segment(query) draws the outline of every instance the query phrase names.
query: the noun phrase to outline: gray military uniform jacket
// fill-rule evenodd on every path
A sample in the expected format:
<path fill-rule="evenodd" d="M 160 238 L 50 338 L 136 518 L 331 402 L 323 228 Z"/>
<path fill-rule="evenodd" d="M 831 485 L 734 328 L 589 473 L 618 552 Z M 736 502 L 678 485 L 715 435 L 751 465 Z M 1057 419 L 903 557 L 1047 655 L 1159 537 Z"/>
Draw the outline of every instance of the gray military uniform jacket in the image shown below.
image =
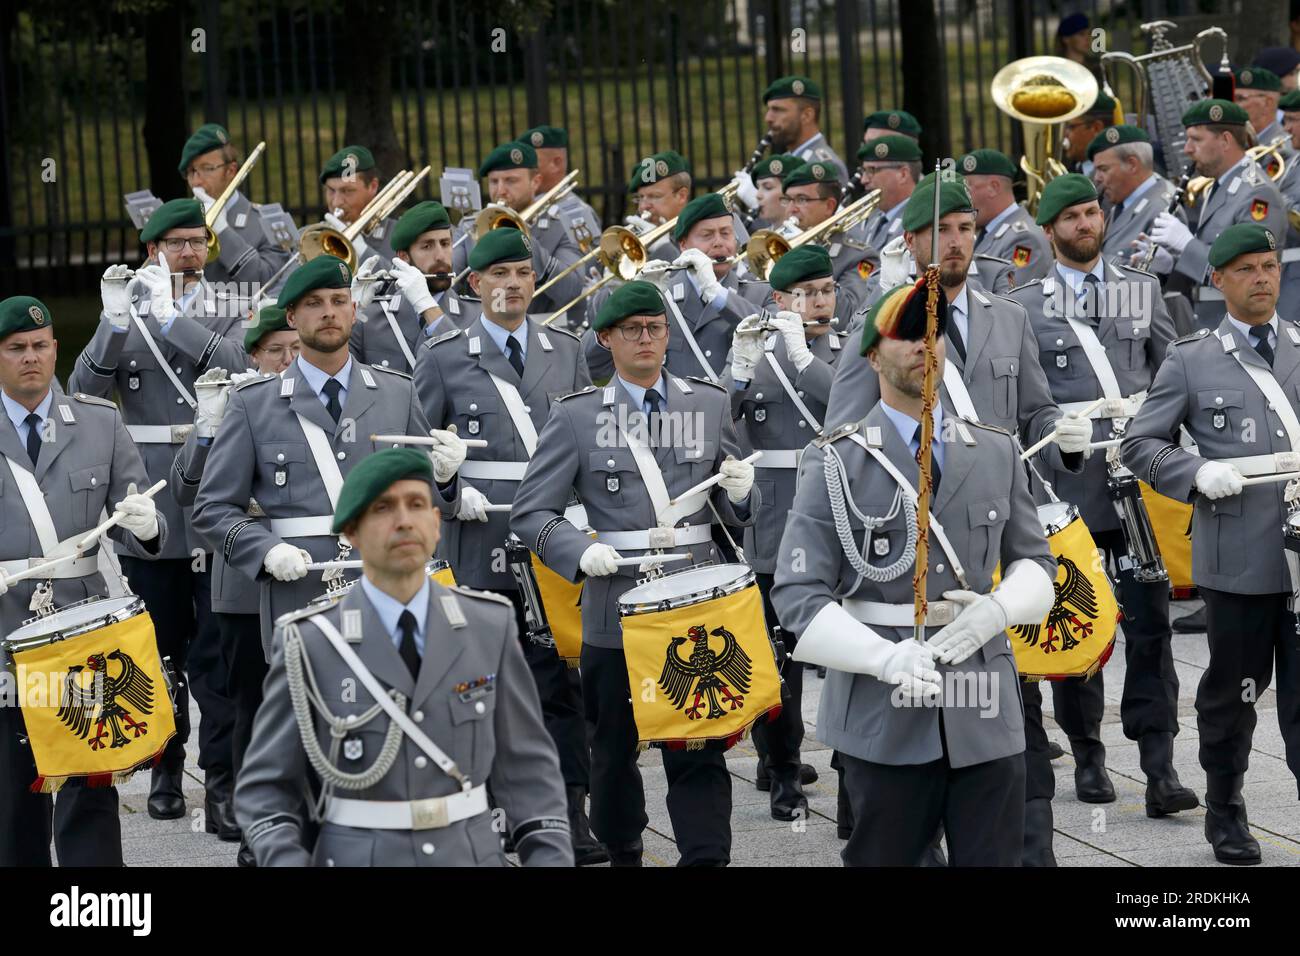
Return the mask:
<path fill-rule="evenodd" d="M 863 224 L 864 238 L 870 248 L 878 253 L 892 240 L 903 235 L 902 222 L 902 208 L 891 218 L 886 212 L 878 207 Z M 905 202 L 899 205 L 905 207 Z"/>
<path fill-rule="evenodd" d="M 1103 312 L 1099 320 L 1075 316 L 1092 326 L 1105 351 L 1121 394 L 1127 398 L 1148 390 L 1176 334 L 1162 297 L 1158 278 L 1137 270 L 1105 264 L 1106 280 L 1115 291 L 1114 306 L 1122 318 Z M 1009 297 L 1023 306 L 1028 314 L 1037 343 L 1039 361 L 1057 404 L 1092 402 L 1103 396 L 1103 389 L 1066 315 L 1073 293 L 1055 268 L 1050 276 L 1015 290 Z M 1107 495 L 1107 456 L 1105 450 L 1096 450 L 1085 460 L 1082 472 L 1045 474 L 1059 497 L 1076 505 L 1090 530 L 1100 531 L 1120 528 L 1116 510 Z M 1115 438 L 1110 418 L 1093 418 L 1093 441 Z"/>
<path fill-rule="evenodd" d="M 288 261 L 292 254 L 291 250 L 280 244 L 264 224 L 259 207 L 251 202 L 237 189 L 225 209 L 228 226 L 219 236 L 220 252 L 218 259 L 205 267 L 205 277 L 212 282 L 264 283 L 275 275 Z M 290 228 L 294 228 L 291 218 L 286 224 Z M 285 235 L 285 239 L 292 240 L 294 235 Z"/>
<path fill-rule="evenodd" d="M 134 321 L 125 333 L 114 333 L 104 316 L 68 378 L 68 389 L 110 399 L 116 394 L 127 430 L 141 453 L 151 484 L 169 477 L 177 451 L 192 430 L 195 409 L 178 391 L 154 355 Z M 191 303 L 191 307 L 175 318 L 165 336 L 149 311 L 148 300 L 133 301 L 133 308 L 143 317 L 162 358 L 192 399 L 195 379 L 211 367 L 239 371 L 250 365 L 242 346 L 242 315 L 220 296 L 206 297 L 203 290 Z M 153 499 L 174 531 L 159 558 L 191 558 L 196 551 L 207 550 L 207 545 L 193 533 L 189 511 L 180 506 L 167 488 Z"/>
<path fill-rule="evenodd" d="M 488 448 L 472 448 L 460 469 L 461 487 L 473 487 L 495 504 L 511 504 L 530 455 L 492 376 L 517 389 L 525 414 L 537 433 L 542 432 L 553 401 L 592 384 L 576 336 L 563 330 L 543 328 L 534 318 L 527 319 L 527 343 L 522 380 L 483 326 L 491 320 L 481 316 L 467 330 L 453 330 L 431 339 L 418 355 L 415 379 L 417 393 L 428 421 L 437 429 L 455 425 L 459 435 L 489 441 Z M 477 588 L 514 591 L 517 586 L 504 560 L 504 546 L 509 530 L 508 512 L 488 512 L 488 522 L 451 520 L 445 523 L 437 554 L 451 563 L 457 583 Z"/>
<path fill-rule="evenodd" d="M 654 508 L 631 451 L 618 431 L 621 422 L 633 433 L 644 412 L 618 380 L 603 388 L 591 388 L 559 400 L 539 437 L 538 448 L 517 491 L 509 529 L 550 568 L 572 582 L 585 579 L 582 601 L 583 642 L 603 648 L 621 648 L 622 640 L 616 601 L 642 573 L 634 566 L 621 567 L 616 575 L 585 578 L 578 562 L 593 540 L 563 517 L 575 489 L 599 542 L 601 532 L 641 531 L 657 527 Z M 665 411 L 683 424 L 681 439 L 654 450 L 670 499 L 716 473 L 725 456 L 742 457 L 725 390 L 699 379 L 684 380 L 669 373 Z M 734 527 L 747 526 L 761 507 L 761 495 L 755 487 L 738 511 L 721 487 L 716 485 L 695 511 L 673 522 L 675 528 L 703 529 L 704 541 L 662 548 L 667 553 L 690 553 L 693 563 L 721 561 L 721 554 L 706 534 L 713 519 L 709 501 L 725 523 Z M 646 553 L 646 548 L 617 548 L 625 557 Z"/>
<path fill-rule="evenodd" d="M 21 439 L 6 415 L 0 412 L 0 455 L 32 474 L 42 492 L 59 541 L 74 539 L 99 524 L 102 510 L 109 511 L 126 496 L 128 484 L 135 482 L 138 491 L 144 492 L 150 483 L 138 452 L 125 431 L 119 411 L 112 403 L 82 394 L 64 395 L 52 383 L 55 393 L 35 468 Z M 0 461 L 0 562 L 39 562 L 44 551 L 8 464 Z M 83 576 L 52 579 L 56 609 L 88 598 L 108 596 L 107 584 L 95 566 L 98 546 L 85 553 L 91 572 Z M 29 579 L 14 583 L 0 599 L 0 626 L 6 635 L 35 614 L 29 608 L 34 591 L 43 579 Z M 169 530 L 165 514 L 158 512 L 159 538 L 144 543 L 118 525 L 108 532 L 119 554 L 154 560 L 166 547 Z M 19 570 L 17 565 L 5 567 L 13 574 Z"/>
<path fill-rule="evenodd" d="M 1290 224 L 1292 216 L 1300 213 L 1300 168 L 1292 158 L 1288 163 L 1282 179 L 1276 184 L 1282 194 L 1286 207 L 1288 226 L 1285 239 L 1285 247 L 1282 251 L 1283 275 L 1278 305 L 1279 315 L 1290 320 L 1300 320 L 1300 233 Z"/>
<path fill-rule="evenodd" d="M 978 252 L 988 256 L 1010 262 L 1013 269 L 1011 280 L 1012 287 L 1019 286 L 1046 276 L 1051 268 L 1053 256 L 1051 245 L 1042 228 L 1022 205 L 1015 203 L 1011 212 L 991 231 L 986 231 L 976 247 Z"/>
<path fill-rule="evenodd" d="M 361 362 L 412 374 L 414 370 L 395 334 L 388 317 L 390 313 L 411 356 L 418 358 L 418 350 L 433 337 L 458 327 L 466 327 L 476 319 L 481 310 L 478 300 L 463 299 L 451 288 L 434 298 L 444 314 L 431 325 L 426 325 L 423 315 L 417 315 L 401 292 L 394 289 L 391 297 L 383 301 L 377 297 L 363 312 L 359 312 L 350 337 L 349 348 L 351 354 Z"/>
<path fill-rule="evenodd" d="M 876 583 L 858 575 L 841 548 L 823 474 L 830 445 L 842 458 L 848 478 L 846 492 L 861 513 L 884 521 L 871 532 L 865 561 L 883 569 L 901 560 L 907 537 L 903 510 L 890 517 L 898 485 L 885 469 L 845 433 L 860 433 L 866 442 L 881 449 L 897 470 L 915 484 L 918 469 L 910 450 L 878 403 L 862 421 L 811 445 L 803 455 L 795 500 L 786 524 L 771 596 L 783 628 L 801 634 L 826 604 L 848 598 L 911 607 L 913 599 L 911 563 L 893 580 Z M 890 701 L 895 687 L 870 676 L 828 669 L 817 720 L 818 737 L 831 747 L 863 760 L 889 765 L 911 765 L 936 761 L 946 754 L 950 767 L 962 768 L 1023 752 L 1024 725 L 1017 668 L 1010 643 L 1004 633 L 991 639 L 960 666 L 934 665 L 941 674 L 960 673 L 969 684 L 993 689 L 994 699 L 945 701 L 941 736 L 938 707 L 898 707 Z M 930 510 L 944 529 L 964 567 L 969 587 L 983 594 L 991 590 L 994 566 L 1008 567 L 1016 560 L 1032 560 L 1052 576 L 1057 566 L 1043 536 L 1015 442 L 1002 430 L 961 421 L 945 444 L 941 481 Z M 942 599 L 943 592 L 961 588 L 949 560 L 932 535 L 926 590 L 931 603 Z M 879 636 L 895 642 L 911 639 L 912 629 L 869 624 Z M 849 508 L 849 522 L 856 540 L 862 543 L 866 529 Z M 939 628 L 926 627 L 927 639 Z"/>
<path fill-rule="evenodd" d="M 1245 487 L 1239 494 L 1212 501 L 1195 491 L 1195 473 L 1207 461 L 1292 451 L 1281 422 L 1262 392 L 1234 357 L 1267 371 L 1267 364 L 1225 316 L 1213 333 L 1204 329 L 1174 342 L 1122 447 L 1123 463 L 1159 493 L 1194 504 L 1192 523 L 1192 577 L 1198 586 L 1240 594 L 1278 594 L 1292 591 L 1284 556 L 1282 530 L 1289 511 L 1283 500 L 1286 482 L 1275 482 Z M 1295 410 L 1300 413 L 1300 325 L 1279 319 L 1272 373 Z M 1197 446 L 1197 453 L 1180 446 L 1180 424 Z"/>
<path fill-rule="evenodd" d="M 428 435 L 428 426 L 409 376 L 353 361 L 339 423 L 335 423 L 301 372 L 301 357 L 278 376 L 252 380 L 235 387 L 208 458 L 193 509 L 193 529 L 232 566 L 260 584 L 260 609 L 264 647 L 269 648 L 272 622 L 284 613 L 303 607 L 325 590 L 320 570 L 291 583 L 274 580 L 262 567 L 270 548 L 284 541 L 309 552 L 315 562 L 336 559 L 340 540 L 327 531 L 335 510 L 297 414 L 323 429 L 343 479 L 360 459 L 380 447 L 369 439 L 372 434 Z M 445 510 L 454 510 L 458 484 L 453 482 L 445 496 L 435 488 L 434 503 Z M 287 519 L 309 519 L 309 534 L 279 523 Z M 256 499 L 267 518 L 249 517 L 249 499 Z"/>
<path fill-rule="evenodd" d="M 853 314 L 862 307 L 870 277 L 878 272 L 880 265 L 880 250 L 868 244 L 863 223 L 845 232 L 835 234 L 826 247 L 832 261 L 832 274 L 837 283 L 836 314 L 842 324 L 847 324 Z"/>
<path fill-rule="evenodd" d="M 529 226 L 537 288 L 580 258 L 582 254 L 561 220 L 553 217 L 548 209 L 546 214 L 540 216 Z M 568 303 L 582 291 L 585 279 L 584 270 L 580 268 L 570 273 L 533 300 L 532 308 L 549 313 Z M 468 256 L 476 242 L 473 233 L 474 216 L 465 216 L 454 229 L 455 241 L 460 243 L 453 248 L 453 272 L 458 274 L 468 268 Z"/>
<path fill-rule="evenodd" d="M 601 233 L 600 220 L 591 206 L 580 198 L 575 191 L 566 196 L 548 212 L 549 216 L 559 220 L 568 232 L 570 237 L 580 250 L 590 250 L 598 243 Z"/>
<path fill-rule="evenodd" d="M 846 164 L 830 146 L 824 134 L 819 132 L 791 152 L 807 163 L 816 162 L 822 162 L 832 164 L 837 170 L 838 178 L 841 183 L 846 182 L 848 173 Z"/>
<path fill-rule="evenodd" d="M 320 785 L 306 754 L 286 670 L 286 632 L 300 636 L 305 666 L 321 689 L 355 685 L 355 694 L 323 693 L 324 702 L 334 719 L 351 720 L 340 743 L 321 713 L 313 709 L 310 718 L 319 745 L 334 766 L 348 774 L 364 773 L 378 760 L 392 722 L 305 611 L 277 621 L 274 655 L 235 796 L 235 811 L 259 866 L 508 866 L 492 810 L 440 827 L 421 829 L 369 829 L 328 822 L 330 798 L 364 801 L 416 801 L 458 794 L 462 787 L 403 733 L 393 767 L 374 784 L 358 790 L 331 787 L 315 847 L 304 844 L 310 781 Z M 360 636 L 351 649 L 385 689 L 404 698 L 397 703 L 475 786 L 489 784 L 495 803 L 514 824 L 518 853 L 527 866 L 569 866 L 573 864 L 562 779 L 555 749 L 543 725 L 537 692 L 519 646 L 513 608 L 501 598 L 460 588 L 449 589 L 431 581 L 421 668 L 413 680 L 381 618 L 359 585 L 321 613 L 347 638 L 345 615 L 358 615 Z"/>
<path fill-rule="evenodd" d="M 1149 234 L 1155 219 L 1160 213 L 1168 211 L 1176 191 L 1176 185 L 1158 174 L 1153 174 L 1155 182 L 1145 191 L 1121 210 L 1107 203 L 1107 223 L 1102 248 L 1103 256 L 1110 262 L 1117 264 L 1127 263 L 1134 250 L 1131 245 L 1142 234 Z M 1174 214 L 1183 221 L 1187 221 L 1186 210 L 1180 205 Z"/>

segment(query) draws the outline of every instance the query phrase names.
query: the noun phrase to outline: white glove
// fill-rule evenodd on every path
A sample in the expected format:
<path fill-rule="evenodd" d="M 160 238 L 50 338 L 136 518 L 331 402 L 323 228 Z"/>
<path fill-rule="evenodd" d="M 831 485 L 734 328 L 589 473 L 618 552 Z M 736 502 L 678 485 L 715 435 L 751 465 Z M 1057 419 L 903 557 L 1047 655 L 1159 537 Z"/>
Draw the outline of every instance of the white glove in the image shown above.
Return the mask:
<path fill-rule="evenodd" d="M 758 194 L 750 173 L 744 170 L 735 172 L 732 182 L 737 186 L 735 197 L 749 209 L 755 209 L 758 205 Z"/>
<path fill-rule="evenodd" d="M 151 262 L 136 272 L 136 279 L 148 290 L 150 302 L 150 312 L 159 323 L 164 323 L 178 314 L 174 300 L 174 282 L 164 253 L 159 246 L 157 254 L 157 263 Z"/>
<path fill-rule="evenodd" d="M 966 590 L 955 590 L 943 593 L 943 598 L 961 605 L 962 609 L 954 621 L 941 629 L 927 642 L 938 662 L 953 665 L 961 664 L 989 640 L 1004 631 L 1008 625 L 1005 611 L 992 594 L 981 594 Z"/>
<path fill-rule="evenodd" d="M 159 533 L 155 504 L 151 498 L 137 492 L 137 486 L 133 482 L 128 484 L 127 495 L 113 508 L 124 515 L 119 525 L 132 533 L 139 541 L 148 541 L 157 537 Z"/>
<path fill-rule="evenodd" d="M 232 373 L 230 377 L 232 389 L 246 381 L 262 377 L 262 373 L 254 369 L 250 369 L 244 371 Z"/>
<path fill-rule="evenodd" d="M 619 567 L 615 562 L 620 556 L 618 551 L 608 545 L 599 543 L 592 543 L 583 553 L 580 558 L 580 568 L 585 575 L 594 577 L 607 576 L 617 573 Z"/>
<path fill-rule="evenodd" d="M 1171 213 L 1161 212 L 1155 219 L 1149 235 L 1156 242 L 1176 255 L 1182 252 L 1193 237 L 1192 233 L 1187 225 Z"/>
<path fill-rule="evenodd" d="M 813 360 L 813 356 L 807 344 L 806 334 L 802 318 L 795 312 L 782 310 L 776 313 L 773 324 L 780 330 L 786 349 L 787 354 L 798 371 L 802 372 Z"/>
<path fill-rule="evenodd" d="M 227 371 L 222 368 L 211 368 L 196 379 L 194 384 L 197 407 L 195 422 L 195 433 L 202 438 L 213 438 L 225 412 L 229 397 L 229 385 L 215 383 L 227 379 Z"/>
<path fill-rule="evenodd" d="M 489 502 L 486 496 L 473 487 L 466 485 L 462 485 L 458 511 L 456 516 L 459 521 L 476 521 L 485 522 L 489 520 L 485 507 Z"/>
<path fill-rule="evenodd" d="M 1155 245 L 1155 253 L 1148 268 L 1151 272 L 1162 275 L 1170 273 L 1174 267 L 1174 260 L 1172 254 L 1162 246 L 1157 244 L 1144 233 L 1140 233 L 1139 238 L 1130 243 L 1132 250 L 1129 261 L 1131 266 L 1138 267 L 1144 262 L 1153 244 Z"/>
<path fill-rule="evenodd" d="M 796 661 L 818 664 L 849 673 L 869 675 L 887 683 L 899 685 L 903 696 L 916 701 L 936 700 L 942 689 L 942 678 L 933 665 L 933 650 L 930 645 L 907 639 L 894 643 L 854 619 L 837 603 L 827 602 L 800 635 L 792 657 Z"/>
<path fill-rule="evenodd" d="M 198 199 L 202 204 L 205 217 L 216 200 L 207 194 L 203 187 L 199 186 L 193 189 L 194 198 Z M 226 213 L 230 203 L 226 203 L 222 208 L 212 226 L 213 231 L 219 235 L 227 229 L 228 223 Z"/>
<path fill-rule="evenodd" d="M 1235 465 L 1226 462 L 1208 461 L 1196 471 L 1194 482 L 1196 489 L 1210 500 L 1216 500 L 1240 493 L 1243 487 L 1242 482 L 1243 477 Z"/>
<path fill-rule="evenodd" d="M 638 280 L 645 281 L 655 285 L 660 291 L 664 291 L 671 263 L 657 259 L 652 259 L 646 263 L 637 276 Z"/>
<path fill-rule="evenodd" d="M 756 368 L 764 353 L 764 345 L 761 336 L 750 333 L 738 332 L 733 334 L 732 347 L 732 379 L 747 382 L 752 380 Z M 745 322 L 756 317 L 750 316 Z"/>
<path fill-rule="evenodd" d="M 927 644 L 906 637 L 893 645 L 885 657 L 880 677 L 886 683 L 898 685 L 902 698 L 914 702 L 937 702 L 942 690 L 942 678 L 934 667 L 935 662 L 933 649 Z"/>
<path fill-rule="evenodd" d="M 351 241 L 356 255 L 356 261 L 363 262 L 372 254 L 362 235 L 358 235 Z M 327 212 L 324 216 L 324 221 L 333 228 L 341 232 L 345 231 L 347 227 L 339 217 L 332 212 Z"/>
<path fill-rule="evenodd" d="M 101 279 L 101 299 L 103 306 L 103 313 L 115 331 L 127 331 L 130 326 L 130 295 L 128 289 L 128 267 L 124 265 L 113 265 L 106 269 Z"/>
<path fill-rule="evenodd" d="M 1 569 L 0 571 L 0 596 L 6 594 L 9 589 L 9 574 Z"/>
<path fill-rule="evenodd" d="M 726 492 L 729 500 L 734 504 L 738 504 L 744 501 L 749 495 L 754 477 L 754 467 L 752 463 L 729 457 L 721 463 L 719 470 L 723 477 L 718 483 Z"/>
<path fill-rule="evenodd" d="M 700 249 L 686 249 L 678 257 L 672 265 L 689 267 L 697 285 L 703 302 L 707 305 L 721 291 L 722 287 L 713 270 L 713 260 Z"/>
<path fill-rule="evenodd" d="M 1093 428 L 1091 419 L 1073 417 L 1069 414 L 1056 421 L 1054 427 L 1057 433 L 1055 440 L 1063 453 L 1087 453 L 1092 439 Z"/>
<path fill-rule="evenodd" d="M 403 297 L 417 316 L 435 305 L 434 296 L 428 291 L 428 284 L 425 277 L 417 268 L 401 259 L 393 258 L 390 268 Z"/>
<path fill-rule="evenodd" d="M 888 291 L 909 281 L 915 272 L 915 262 L 906 244 L 904 237 L 900 235 L 885 245 L 881 252 L 879 287 L 881 291 Z"/>
<path fill-rule="evenodd" d="M 624 225 L 638 237 L 642 236 L 651 231 L 654 227 L 652 223 L 646 218 L 639 215 L 632 215 L 625 218 Z"/>
<path fill-rule="evenodd" d="M 439 442 L 429 447 L 429 453 L 432 460 L 435 480 L 440 484 L 448 483 L 454 476 L 467 455 L 467 446 L 454 432 L 447 430 L 431 429 L 429 434 Z"/>
<path fill-rule="evenodd" d="M 354 274 L 351 286 L 351 297 L 359 313 L 371 305 L 377 290 L 379 280 L 370 277 L 374 275 L 380 261 L 380 256 L 372 255 L 365 260 Z"/>
<path fill-rule="evenodd" d="M 311 559 L 310 553 L 282 541 L 271 548 L 265 557 L 263 564 L 264 569 L 278 581 L 289 582 L 301 579 L 308 573 L 307 566 Z"/>

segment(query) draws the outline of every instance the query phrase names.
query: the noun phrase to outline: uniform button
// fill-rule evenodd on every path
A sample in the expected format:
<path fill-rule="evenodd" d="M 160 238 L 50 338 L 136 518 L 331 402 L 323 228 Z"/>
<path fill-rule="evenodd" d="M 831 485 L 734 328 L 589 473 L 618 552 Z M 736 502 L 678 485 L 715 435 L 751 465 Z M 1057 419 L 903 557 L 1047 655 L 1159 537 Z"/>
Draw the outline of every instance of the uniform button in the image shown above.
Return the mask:
<path fill-rule="evenodd" d="M 1280 437 L 1284 437 L 1284 433 L 1283 430 L 1279 429 L 1276 432 L 1277 437 L 1282 438 Z"/>
<path fill-rule="evenodd" d="M 1221 396 L 1219 396 L 1215 398 L 1215 404 L 1217 405 L 1221 405 L 1223 404 L 1223 400 Z"/>
<path fill-rule="evenodd" d="M 800 390 L 797 393 L 798 397 L 804 397 L 804 391 Z"/>
<path fill-rule="evenodd" d="M 1267 407 L 1269 411 L 1273 411 L 1274 410 L 1274 406 L 1271 402 L 1269 403 L 1268 403 Z"/>
<path fill-rule="evenodd" d="M 385 367 L 389 367 L 389 360 L 382 360 L 381 364 Z"/>
<path fill-rule="evenodd" d="M 427 768 L 428 760 L 424 755 L 418 755 L 413 761 L 416 768 L 421 769 Z"/>
<path fill-rule="evenodd" d="M 711 357 L 711 351 L 706 349 L 705 354 L 706 357 Z"/>
<path fill-rule="evenodd" d="M 478 407 L 476 403 L 471 403 L 469 407 L 471 412 L 472 411 L 477 411 Z"/>
<path fill-rule="evenodd" d="M 1063 343 L 1063 339 L 1059 338 L 1058 338 L 1055 343 L 1057 346 L 1061 346 L 1065 343 Z"/>
<path fill-rule="evenodd" d="M 137 364 L 136 360 L 132 360 L 128 363 L 130 368 L 134 368 L 138 365 Z"/>
<path fill-rule="evenodd" d="M 346 460 L 346 452 L 340 451 L 337 454 L 337 458 L 340 460 Z"/>
<path fill-rule="evenodd" d="M 798 426 L 799 427 L 806 427 L 806 423 L 801 420 L 797 422 Z"/>
<path fill-rule="evenodd" d="M 527 413 L 531 414 L 531 407 L 526 405 L 524 407 L 524 411 Z"/>
<path fill-rule="evenodd" d="M 426 855 L 433 855 L 435 851 L 435 846 L 431 843 L 424 843 L 421 848 L 422 852 Z"/>
<path fill-rule="evenodd" d="M 475 711 L 477 714 L 481 714 L 485 713 L 486 709 L 485 705 L 481 700 L 475 704 Z"/>
<path fill-rule="evenodd" d="M 614 467 L 616 463 L 614 459 L 608 459 L 607 462 L 607 466 L 610 467 Z"/>
<path fill-rule="evenodd" d="M 335 867 L 335 862 L 333 858 L 327 858 L 326 865 L 329 867 Z"/>
<path fill-rule="evenodd" d="M 997 515 L 996 510 L 990 510 L 988 513 L 988 520 L 992 520 L 996 519 Z"/>
<path fill-rule="evenodd" d="M 175 370 L 177 374 L 182 374 L 182 368 L 178 366 Z"/>
<path fill-rule="evenodd" d="M 283 462 L 284 460 L 284 455 L 283 453 L 279 453 L 278 455 L 277 453 L 277 461 L 279 462 Z"/>
<path fill-rule="evenodd" d="M 936 573 L 942 573 L 946 567 L 942 563 L 938 563 L 935 568 Z"/>
<path fill-rule="evenodd" d="M 755 400 L 760 402 L 763 398 L 763 393 L 760 392 L 755 395 Z"/>
<path fill-rule="evenodd" d="M 96 476 L 91 475 L 91 482 L 92 486 L 96 485 L 97 484 L 97 480 Z"/>
<path fill-rule="evenodd" d="M 184 399 L 181 397 L 176 397 L 176 402 L 178 405 L 183 403 Z"/>
<path fill-rule="evenodd" d="M 424 715 L 422 711 L 418 710 L 412 714 L 413 719 L 418 723 L 423 721 Z"/>

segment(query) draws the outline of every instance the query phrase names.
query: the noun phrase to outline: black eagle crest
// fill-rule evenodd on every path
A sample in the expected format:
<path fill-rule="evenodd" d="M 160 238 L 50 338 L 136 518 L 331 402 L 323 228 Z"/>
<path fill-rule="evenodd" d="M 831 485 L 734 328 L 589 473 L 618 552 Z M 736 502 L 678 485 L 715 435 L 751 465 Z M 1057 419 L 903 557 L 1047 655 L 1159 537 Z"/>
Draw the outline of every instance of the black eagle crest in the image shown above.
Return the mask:
<path fill-rule="evenodd" d="M 148 734 L 147 723 L 133 715 L 127 704 L 139 718 L 152 714 L 154 707 L 154 682 L 129 655 L 117 649 L 106 654 L 96 653 L 89 656 L 85 665 L 73 665 L 69 670 L 62 701 L 57 716 L 76 737 L 86 739 L 93 724 L 94 734 L 87 743 L 92 750 L 119 748 L 129 744 L 130 740 Z M 108 660 L 117 661 L 121 666 L 116 676 L 109 676 Z M 82 671 L 89 669 L 93 678 L 87 686 L 78 679 Z"/>
<path fill-rule="evenodd" d="M 728 709 L 733 711 L 742 707 L 751 682 L 751 660 L 732 633 L 722 627 L 713 628 L 712 635 L 723 639 L 725 645 L 719 654 L 710 649 L 706 627 L 696 625 L 689 628 L 687 637 L 673 636 L 667 649 L 665 664 L 658 682 L 676 709 L 682 709 L 688 697 L 694 696 L 686 712 L 688 719 L 714 719 L 724 716 Z M 688 658 L 683 659 L 677 651 L 688 639 L 695 644 Z M 707 700 L 708 713 L 701 712 Z"/>
<path fill-rule="evenodd" d="M 1063 556 L 1057 556 L 1058 565 L 1065 571 L 1064 580 L 1054 581 L 1055 599 L 1046 621 L 1046 636 L 1041 635 L 1044 625 L 1013 626 L 1009 629 L 1029 646 L 1037 646 L 1041 640 L 1042 652 L 1068 651 L 1092 635 L 1094 623 L 1099 614 L 1096 593 L 1091 583 L 1072 560 Z"/>

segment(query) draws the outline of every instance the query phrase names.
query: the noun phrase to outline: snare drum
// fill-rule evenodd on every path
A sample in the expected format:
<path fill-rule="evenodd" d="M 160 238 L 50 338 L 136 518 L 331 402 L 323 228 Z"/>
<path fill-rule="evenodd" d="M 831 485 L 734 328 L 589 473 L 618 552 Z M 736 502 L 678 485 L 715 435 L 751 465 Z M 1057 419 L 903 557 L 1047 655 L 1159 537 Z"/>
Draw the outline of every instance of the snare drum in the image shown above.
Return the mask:
<path fill-rule="evenodd" d="M 26 623 L 2 640 L 5 664 L 14 676 L 38 775 L 33 789 L 52 793 L 70 779 L 84 778 L 90 785 L 109 786 L 156 762 L 176 731 L 174 708 L 158 651 L 153 624 L 140 597 L 129 595 L 85 600 Z"/>
<path fill-rule="evenodd" d="M 1076 506 L 1067 502 L 1051 502 L 1037 507 L 1038 516 L 1050 548 L 1057 561 L 1055 599 L 1046 619 L 1039 625 L 1013 626 L 1009 628 L 1018 669 L 1023 677 L 1030 680 L 1057 680 L 1075 676 L 1089 677 L 1104 665 L 1114 647 L 1119 610 L 1110 581 L 1104 570 L 1104 561 Z"/>
<path fill-rule="evenodd" d="M 1141 492 L 1168 576 L 1171 595 L 1174 599 L 1186 599 L 1193 596 L 1195 589 L 1192 572 L 1190 525 L 1192 505 L 1160 494 L 1145 483 L 1141 483 Z"/>
<path fill-rule="evenodd" d="M 429 579 L 447 587 L 456 587 L 456 582 L 453 571 L 449 562 L 441 559 L 433 559 L 428 564 L 426 569 Z"/>
<path fill-rule="evenodd" d="M 579 667 L 582 645 L 581 595 L 583 583 L 571 583 L 544 564 L 511 533 L 506 543 L 507 563 L 518 586 L 525 613 L 528 640 L 543 647 L 554 647 L 558 656 L 570 667 Z"/>
<path fill-rule="evenodd" d="M 701 565 L 654 578 L 626 591 L 617 601 L 639 743 L 698 749 L 709 743 L 728 749 L 761 718 L 775 718 L 781 707 L 780 679 L 765 620 L 761 596 L 751 567 L 741 564 Z"/>

